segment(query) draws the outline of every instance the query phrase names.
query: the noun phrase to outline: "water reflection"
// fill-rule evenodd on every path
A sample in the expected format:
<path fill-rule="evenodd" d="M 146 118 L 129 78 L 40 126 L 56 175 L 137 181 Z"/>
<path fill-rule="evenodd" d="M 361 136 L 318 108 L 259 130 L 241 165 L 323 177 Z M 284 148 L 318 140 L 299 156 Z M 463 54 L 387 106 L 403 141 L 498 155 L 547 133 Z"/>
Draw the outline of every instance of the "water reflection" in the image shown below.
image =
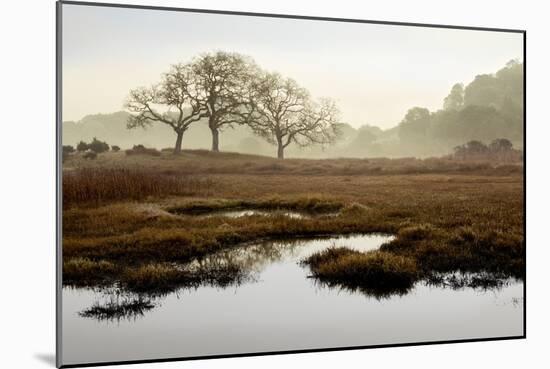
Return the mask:
<path fill-rule="evenodd" d="M 208 255 L 199 260 L 194 261 L 191 265 L 196 265 L 200 268 L 207 268 L 214 265 L 218 266 L 229 265 L 239 265 L 242 270 L 246 271 L 250 274 L 259 272 L 267 265 L 296 255 L 296 249 L 312 241 L 299 240 L 297 241 L 265 241 L 260 243 L 252 244 L 228 250 L 223 250 L 213 254 Z"/>
<path fill-rule="evenodd" d="M 199 211 L 201 210 L 187 211 L 174 211 L 176 214 L 192 216 L 199 218 L 207 218 L 218 217 L 237 218 L 251 216 L 282 216 L 294 219 L 307 219 L 338 216 L 338 212 L 318 212 L 296 211 L 285 209 L 274 209 L 270 210 L 262 209 L 240 208 L 232 208 L 234 209 Z"/>
<path fill-rule="evenodd" d="M 379 301 L 390 298 L 403 296 L 409 293 L 414 287 L 406 288 L 400 288 L 396 287 L 392 288 L 370 288 L 362 286 L 350 284 L 345 284 L 337 282 L 333 282 L 312 277 L 311 278 L 314 285 L 318 288 L 329 288 L 343 292 L 358 294 L 362 295 L 368 298 L 373 298 Z"/>
<path fill-rule="evenodd" d="M 132 320 L 144 316 L 145 312 L 154 308 L 155 306 L 153 303 L 151 298 L 138 295 L 135 297 L 122 295 L 118 294 L 110 294 L 107 301 L 97 301 L 89 308 L 79 312 L 79 316 L 86 318 L 93 318 L 102 321 L 104 320 L 120 322 L 121 319 Z"/>
<path fill-rule="evenodd" d="M 426 277 L 424 282 L 429 286 L 433 286 L 441 288 L 459 289 L 470 288 L 480 290 L 499 289 L 514 280 L 516 280 L 504 274 L 484 272 L 484 271 L 474 273 L 470 272 L 459 272 L 445 273 L 433 273 L 427 277 Z"/>
<path fill-rule="evenodd" d="M 252 352 L 309 349 L 317 348 L 519 335 L 523 333 L 523 286 L 521 281 L 510 280 L 496 288 L 476 289 L 454 283 L 460 278 L 425 281 L 417 284 L 410 290 L 384 294 L 370 290 L 350 289 L 325 284 L 311 278 L 309 268 L 299 264 L 300 260 L 329 247 L 345 246 L 360 251 L 374 250 L 392 238 L 386 235 L 356 235 L 348 237 L 339 237 L 309 240 L 262 242 L 219 252 L 180 267 L 192 271 L 235 265 L 246 271 L 246 278 L 225 284 L 203 282 L 160 295 L 132 294 L 115 286 L 111 289 L 63 288 L 63 338 L 64 364 L 84 362 L 127 360 Z M 105 313 L 113 311 L 111 318 Z"/>
<path fill-rule="evenodd" d="M 247 216 L 252 216 L 256 215 L 263 216 L 271 216 L 269 215 L 278 216 L 285 216 L 294 219 L 299 219 L 308 218 L 311 216 L 308 214 L 291 211 L 269 211 L 254 209 L 245 209 L 243 210 L 237 210 L 219 211 L 198 215 L 205 218 L 217 216 L 227 217 L 232 218 L 237 218 Z"/>
<path fill-rule="evenodd" d="M 329 237 L 312 239 L 278 240 L 272 240 L 248 244 L 210 254 L 186 264 L 173 263 L 169 265 L 185 275 L 178 283 L 174 283 L 171 287 L 152 292 L 136 290 L 126 290 L 117 285 L 96 290 L 102 291 L 103 295 L 111 297 L 109 301 L 97 301 L 90 307 L 78 313 L 82 317 L 100 320 L 118 320 L 126 314 L 128 319 L 134 319 L 144 315 L 142 313 L 155 307 L 153 300 L 157 301 L 176 291 L 184 289 L 197 291 L 202 286 L 207 286 L 221 288 L 231 287 L 235 288 L 245 283 L 258 283 L 261 279 L 261 273 L 268 265 L 276 263 L 289 263 L 298 265 L 303 256 L 344 242 L 348 247 L 363 251 L 371 250 L 379 247 L 381 243 L 391 240 L 392 236 L 382 235 L 353 235 L 351 236 Z M 364 289 L 356 289 L 362 293 L 379 296 L 390 295 L 390 291 L 368 291 Z M 392 292 L 398 294 L 405 291 L 396 290 Z"/>
<path fill-rule="evenodd" d="M 230 288 L 238 288 L 244 284 L 262 283 L 262 272 L 271 265 L 278 264 L 299 269 L 302 273 L 301 278 L 308 279 L 312 289 L 329 288 L 334 290 L 357 294 L 378 300 L 388 299 L 405 295 L 411 291 L 414 286 L 406 288 L 369 288 L 359 285 L 345 284 L 314 278 L 302 262 L 305 257 L 331 247 L 342 246 L 359 251 L 370 251 L 378 248 L 382 244 L 391 240 L 394 236 L 384 235 L 353 235 L 346 236 L 291 240 L 272 240 L 244 245 L 210 254 L 186 264 L 171 263 L 172 267 L 188 275 L 182 282 L 161 291 L 136 293 L 117 286 L 100 289 L 105 298 L 100 301 L 95 301 L 93 305 L 78 313 L 82 317 L 103 320 L 118 320 L 122 318 L 135 319 L 143 316 L 145 312 L 154 308 L 158 302 L 170 294 L 185 290 L 200 292 L 201 287 Z M 497 290 L 513 281 L 505 276 L 487 273 L 457 273 L 434 273 L 420 282 L 429 287 L 446 288 L 455 290 L 469 288 L 480 290 Z M 282 274 L 281 279 L 288 278 Z"/>

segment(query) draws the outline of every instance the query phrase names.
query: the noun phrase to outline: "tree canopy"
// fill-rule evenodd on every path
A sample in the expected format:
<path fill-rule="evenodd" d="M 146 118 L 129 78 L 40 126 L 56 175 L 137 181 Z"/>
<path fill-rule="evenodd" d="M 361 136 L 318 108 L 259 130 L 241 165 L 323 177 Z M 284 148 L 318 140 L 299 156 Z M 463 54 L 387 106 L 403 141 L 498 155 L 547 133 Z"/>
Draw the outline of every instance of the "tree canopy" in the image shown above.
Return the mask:
<path fill-rule="evenodd" d="M 307 146 L 311 144 L 327 144 L 332 142 L 336 139 L 338 132 L 338 110 L 334 102 L 328 99 L 322 99 L 318 102 L 312 101 L 307 90 L 300 86 L 293 79 L 285 78 L 279 74 L 266 72 L 253 82 L 248 116 L 247 121 L 254 132 L 269 142 L 278 146 L 277 155 L 280 159 L 284 158 L 284 149 L 292 143 L 301 146 Z"/>
<path fill-rule="evenodd" d="M 200 103 L 198 85 L 189 66 L 184 64 L 172 65 L 169 71 L 162 76 L 161 82 L 148 88 L 142 87 L 131 90 L 125 106 L 132 114 L 129 118 L 127 124 L 128 128 L 145 127 L 156 122 L 170 126 L 175 132 L 177 136 L 174 153 L 181 152 L 183 134 L 191 124 L 208 115 Z"/>
<path fill-rule="evenodd" d="M 514 59 L 494 74 L 484 74 L 476 76 L 473 81 L 464 87 L 461 83 L 454 84 L 449 93 L 443 100 L 443 109 L 432 112 L 425 108 L 417 107 L 411 108 L 407 113 L 399 126 L 399 137 L 402 147 L 409 148 L 417 154 L 430 155 L 443 152 L 456 145 L 470 141 L 482 141 L 489 142 L 498 138 L 504 138 L 518 146 L 522 146 L 523 132 L 523 64 Z"/>
<path fill-rule="evenodd" d="M 292 143 L 301 146 L 332 143 L 337 136 L 338 118 L 338 110 L 334 102 L 325 98 L 316 102 L 312 100 L 307 90 L 291 79 L 285 78 L 278 74 L 262 71 L 251 58 L 235 53 L 219 51 L 200 55 L 189 62 L 174 65 L 162 77 L 161 82 L 148 88 L 144 87 L 131 90 L 125 106 L 131 114 L 127 122 L 127 128 L 146 127 L 158 122 L 171 127 L 177 135 L 174 153 L 180 153 L 183 135 L 190 125 L 203 119 L 207 122 L 212 135 L 212 151 L 219 151 L 219 133 L 223 128 L 238 125 L 247 125 L 255 133 L 278 147 L 278 157 L 283 158 L 284 149 Z"/>
<path fill-rule="evenodd" d="M 198 92 L 198 101 L 201 107 L 206 113 L 208 120 L 208 125 L 212 133 L 212 151 L 219 151 L 219 131 L 227 127 L 231 127 L 235 124 L 242 124 L 243 120 L 241 114 L 243 110 L 243 105 L 247 103 L 246 99 L 249 95 L 249 85 L 258 72 L 258 68 L 252 59 L 237 53 L 219 51 L 214 53 L 203 54 L 192 61 L 190 65 Z"/>

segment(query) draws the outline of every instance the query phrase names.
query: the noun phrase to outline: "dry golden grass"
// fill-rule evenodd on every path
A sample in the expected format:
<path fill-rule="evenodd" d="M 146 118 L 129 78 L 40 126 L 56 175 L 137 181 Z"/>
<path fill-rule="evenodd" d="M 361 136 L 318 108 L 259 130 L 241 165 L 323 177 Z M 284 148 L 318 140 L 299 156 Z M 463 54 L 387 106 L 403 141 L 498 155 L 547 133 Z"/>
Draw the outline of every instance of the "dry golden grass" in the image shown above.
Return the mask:
<path fill-rule="evenodd" d="M 395 240 L 381 247 L 383 253 L 414 260 L 422 276 L 433 272 L 464 271 L 484 271 L 520 277 L 524 276 L 523 179 L 521 167 L 452 163 L 446 168 L 441 164 L 411 159 L 392 161 L 388 159 L 370 160 L 283 160 L 242 155 L 201 152 L 185 152 L 178 158 L 164 153 L 159 157 L 127 157 L 123 154 L 111 153 L 85 165 L 96 167 L 97 177 L 86 177 L 87 188 L 93 193 L 102 172 L 111 173 L 109 168 L 129 168 L 152 178 L 172 176 L 177 184 L 178 178 L 209 182 L 207 190 L 198 185 L 194 191 L 178 192 L 173 189 L 148 191 L 140 190 L 141 195 L 135 197 L 124 188 L 126 180 L 112 181 L 115 195 L 71 195 L 70 206 L 63 213 L 63 252 L 65 258 L 85 258 L 96 261 L 104 260 L 119 266 L 113 278 L 121 280 L 127 264 L 144 265 L 151 263 L 183 262 L 246 242 L 268 238 L 308 237 L 321 235 L 378 232 L 396 234 Z M 195 211 L 210 211 L 236 208 L 291 209 L 305 211 L 339 211 L 338 215 L 296 219 L 280 216 L 251 216 L 239 218 L 211 217 L 206 218 L 189 215 Z M 386 163 L 374 174 L 361 166 Z M 407 165 L 420 165 L 424 168 L 403 175 Z M 78 159 L 68 159 L 67 175 L 73 171 Z M 273 164 L 283 169 L 258 170 Z"/>
<path fill-rule="evenodd" d="M 380 291 L 405 290 L 411 287 L 416 282 L 420 275 L 415 259 L 380 251 L 360 252 L 341 247 L 342 248 L 331 248 L 314 254 L 304 260 L 305 264 L 309 265 L 315 277 L 330 283 L 337 283 L 352 288 L 376 289 Z"/>
<path fill-rule="evenodd" d="M 171 195 L 185 195 L 208 194 L 212 185 L 211 180 L 195 178 L 188 176 L 161 174 L 138 169 L 114 168 L 80 168 L 63 172 L 63 206 L 68 208 L 75 204 L 90 203 L 100 203 L 110 201 L 128 199 L 140 200 L 152 196 L 157 197 Z"/>
<path fill-rule="evenodd" d="M 128 156 L 121 152 L 109 152 L 100 154 L 96 160 L 86 160 L 79 154 L 69 156 L 64 164 L 64 169 L 85 168 L 125 168 L 153 170 L 158 174 L 173 175 L 183 175 L 188 174 L 201 175 L 224 174 L 277 175 L 304 175 L 308 176 L 317 175 L 344 176 L 367 175 L 450 173 L 473 173 L 487 175 L 497 175 L 522 174 L 522 163 L 494 162 L 483 160 L 470 160 L 466 161 L 449 158 L 429 158 L 425 159 L 409 158 L 392 159 L 386 158 L 370 158 L 366 159 L 348 158 L 314 160 L 310 159 L 290 159 L 280 160 L 269 157 L 227 152 L 213 152 L 205 150 L 185 150 L 179 155 L 174 155 L 169 152 L 163 151 L 160 156 L 134 155 Z"/>
<path fill-rule="evenodd" d="M 113 263 L 106 260 L 94 261 L 87 258 L 77 257 L 66 259 L 63 263 L 63 272 L 64 282 L 70 284 L 96 284 L 104 281 L 113 276 L 117 272 L 116 267 Z"/>

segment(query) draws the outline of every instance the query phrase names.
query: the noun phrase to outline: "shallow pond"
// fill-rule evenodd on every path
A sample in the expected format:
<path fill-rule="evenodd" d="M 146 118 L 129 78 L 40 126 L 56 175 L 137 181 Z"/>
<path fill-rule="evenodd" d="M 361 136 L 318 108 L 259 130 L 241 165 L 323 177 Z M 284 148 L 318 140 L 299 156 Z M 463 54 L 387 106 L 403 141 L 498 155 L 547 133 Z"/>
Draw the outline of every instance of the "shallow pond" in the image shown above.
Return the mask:
<path fill-rule="evenodd" d="M 276 215 L 282 215 L 291 218 L 296 219 L 300 219 L 309 217 L 308 214 L 290 211 L 269 211 L 253 209 L 246 209 L 242 210 L 233 210 L 219 211 L 197 215 L 203 217 L 224 216 L 222 217 L 236 218 L 246 216 L 259 215 L 263 216 Z"/>
<path fill-rule="evenodd" d="M 309 277 L 309 269 L 297 262 L 313 253 L 331 246 L 345 246 L 364 251 L 375 249 L 392 237 L 381 235 L 362 235 L 290 242 L 266 242 L 212 255 L 212 259 L 237 261 L 246 265 L 252 272 L 251 277 L 240 284 L 223 288 L 208 286 L 182 290 L 154 300 L 155 307 L 137 316 L 115 320 L 99 320 L 83 317 L 78 314 L 96 303 L 104 303 L 113 299 L 112 293 L 87 289 L 63 288 L 63 364 L 105 361 L 132 360 L 324 348 L 510 336 L 522 335 L 523 329 L 523 283 L 511 279 L 501 288 L 490 290 L 480 290 L 469 288 L 455 290 L 418 283 L 409 293 L 381 299 L 358 292 L 324 286 Z"/>
<path fill-rule="evenodd" d="M 335 216 L 339 213 L 334 212 L 326 213 L 316 213 L 302 212 L 280 209 L 282 210 L 244 209 L 231 209 L 229 210 L 219 210 L 207 212 L 200 212 L 190 213 L 180 212 L 180 214 L 194 216 L 202 218 L 219 217 L 237 218 L 247 216 L 252 216 L 256 215 L 263 216 L 277 216 L 282 215 L 294 219 L 304 219 L 327 216 Z"/>

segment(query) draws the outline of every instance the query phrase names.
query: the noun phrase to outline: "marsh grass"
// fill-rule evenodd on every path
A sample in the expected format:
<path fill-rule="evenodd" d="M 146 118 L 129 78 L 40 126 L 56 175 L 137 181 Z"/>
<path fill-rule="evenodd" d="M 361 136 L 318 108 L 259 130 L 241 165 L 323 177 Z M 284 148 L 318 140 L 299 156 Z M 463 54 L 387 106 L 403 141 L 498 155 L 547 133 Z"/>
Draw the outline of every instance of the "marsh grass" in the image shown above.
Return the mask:
<path fill-rule="evenodd" d="M 264 240 L 279 240 L 323 236 L 334 234 L 371 233 L 392 233 L 396 230 L 391 224 L 377 223 L 378 217 L 371 217 L 367 222 L 357 217 L 349 218 L 331 217 L 304 219 L 293 219 L 283 216 L 268 217 L 253 216 L 233 219 L 211 218 L 200 219 L 188 218 L 178 220 L 156 221 L 147 227 L 136 229 L 135 232 L 111 236 L 82 238 L 77 236 L 67 236 L 64 241 L 64 256 L 69 257 L 83 256 L 93 259 L 102 259 L 114 261 L 129 260 L 136 262 L 159 261 L 186 262 L 226 248 L 231 248 L 243 243 Z"/>
<path fill-rule="evenodd" d="M 64 280 L 93 285 L 104 280 L 89 275 L 105 276 L 107 280 L 122 280 L 128 269 L 154 264 L 186 263 L 244 243 L 358 233 L 394 233 L 395 239 L 381 246 L 380 266 L 391 266 L 390 256 L 413 260 L 419 273 L 425 277 L 433 273 L 489 273 L 496 276 L 523 278 L 525 270 L 523 222 L 523 179 L 521 166 L 501 167 L 497 165 L 478 163 L 459 163 L 443 160 L 389 159 L 285 160 L 280 163 L 281 168 L 258 172 L 256 167 L 274 164 L 269 158 L 232 154 L 188 151 L 175 158 L 164 153 L 159 157 L 129 156 L 119 153 L 104 153 L 94 162 L 85 162 L 80 169 L 72 167 L 77 159 L 71 157 L 64 173 L 64 196 L 63 227 Z M 338 211 L 338 216 L 319 216 L 297 219 L 283 216 L 197 217 L 192 214 L 234 209 L 243 207 L 310 212 L 319 215 Z M 157 289 L 153 271 L 144 269 L 143 283 Z M 380 166 L 375 175 L 363 171 L 362 166 Z M 429 169 L 403 174 L 405 166 Z M 177 280 L 183 276 L 166 270 L 165 277 Z M 94 263 L 107 262 L 103 268 L 80 259 Z M 312 166 L 315 173 L 303 174 Z M 139 273 L 132 277 L 138 286 Z"/>
<path fill-rule="evenodd" d="M 404 174 L 471 173 L 490 175 L 500 175 L 521 174 L 523 170 L 520 160 L 516 163 L 500 162 L 492 160 L 458 160 L 448 157 L 419 159 L 415 158 L 370 158 L 366 159 L 350 158 L 322 159 L 287 159 L 283 161 L 270 157 L 229 152 L 213 152 L 206 150 L 183 150 L 181 155 L 174 155 L 170 152 L 164 151 L 157 156 L 143 155 L 126 155 L 122 152 L 112 152 L 106 153 L 94 161 L 85 161 L 77 155 L 69 156 L 64 164 L 65 168 L 91 167 L 110 168 L 115 167 L 140 166 L 149 168 L 156 167 L 160 171 L 167 171 L 180 174 L 233 174 L 238 173 L 242 175 L 298 175 L 315 176 L 334 175 L 341 176 L 372 175 L 370 176 Z"/>
<path fill-rule="evenodd" d="M 121 284 L 128 290 L 136 292 L 161 293 L 169 292 L 182 287 L 197 287 L 201 285 L 225 286 L 232 284 L 240 283 L 245 277 L 246 273 L 243 268 L 236 264 L 230 264 L 219 266 L 206 265 L 197 270 L 190 270 L 186 269 L 180 265 L 164 263 L 164 264 L 152 262 L 135 268 L 130 267 L 126 269 L 120 278 Z"/>
<path fill-rule="evenodd" d="M 343 206 L 341 202 L 321 197 L 310 196 L 294 199 L 290 199 L 279 197 L 271 197 L 263 199 L 249 200 L 226 199 L 188 202 L 182 205 L 169 207 L 167 211 L 177 214 L 198 214 L 213 213 L 230 210 L 267 210 L 271 211 L 288 210 L 312 214 L 313 213 L 328 213 L 340 210 Z"/>
<path fill-rule="evenodd" d="M 165 264 L 151 263 L 135 268 L 128 268 L 122 276 L 122 282 L 129 290 L 136 291 L 157 291 L 162 292 L 172 290 L 174 286 L 189 282 L 191 276 L 187 273 Z"/>
<path fill-rule="evenodd" d="M 71 258 L 63 262 L 63 283 L 69 285 L 81 285 L 98 284 L 104 282 L 117 273 L 116 265 L 111 262 L 103 260 L 95 261 L 87 258 L 77 257 L 75 258 Z"/>
<path fill-rule="evenodd" d="M 453 271 L 470 272 L 488 272 L 498 275 L 505 275 L 510 277 L 523 278 L 525 274 L 525 266 L 524 257 L 525 249 L 522 235 L 490 229 L 483 229 L 468 227 L 460 227 L 456 229 L 445 229 L 423 224 L 416 226 L 407 227 L 399 230 L 396 238 L 381 247 L 382 251 L 391 252 L 395 254 L 415 258 L 425 274 L 432 272 L 449 272 Z"/>
<path fill-rule="evenodd" d="M 115 263 L 103 260 L 97 262 L 84 258 L 73 258 L 63 263 L 63 284 L 67 286 L 80 287 L 117 286 L 126 291 L 137 293 L 146 293 L 152 296 L 167 293 L 182 288 L 197 287 L 201 285 L 208 285 L 221 287 L 233 284 L 239 284 L 247 278 L 248 271 L 236 263 L 228 263 L 221 265 L 217 265 L 201 263 L 199 268 L 187 268 L 188 264 L 168 263 L 159 263 L 154 261 L 146 262 L 138 265 L 134 265 L 123 262 Z"/>
<path fill-rule="evenodd" d="M 63 206 L 67 207 L 83 203 L 91 203 L 96 204 L 111 201 L 132 199 L 137 201 L 151 196 L 160 197 L 171 195 L 187 195 L 208 194 L 211 190 L 213 183 L 211 179 L 177 175 L 162 175 L 138 169 L 118 168 L 103 169 L 95 168 L 82 168 L 63 172 Z"/>
<path fill-rule="evenodd" d="M 410 253 L 405 256 L 385 251 L 358 252 L 344 247 L 332 248 L 316 253 L 303 260 L 302 264 L 309 266 L 312 272 L 312 276 L 322 282 L 331 286 L 339 286 L 351 290 L 359 290 L 365 294 L 383 297 L 406 292 L 418 281 L 423 280 L 427 285 L 455 289 L 471 288 L 484 290 L 500 288 L 507 283 L 509 279 L 515 277 L 513 271 L 503 271 L 489 269 L 487 265 L 477 268 L 472 267 L 473 263 L 479 263 L 480 255 L 471 255 L 465 267 L 443 267 L 441 262 L 427 265 L 420 254 Z M 460 255 L 453 255 L 455 259 Z"/>
<path fill-rule="evenodd" d="M 349 288 L 358 288 L 375 291 L 386 292 L 408 290 L 417 281 L 420 274 L 414 259 L 378 251 L 361 252 L 342 247 L 337 248 L 331 248 L 314 254 L 302 261 L 302 263 L 309 266 L 314 276 L 322 281 L 339 284 Z"/>

